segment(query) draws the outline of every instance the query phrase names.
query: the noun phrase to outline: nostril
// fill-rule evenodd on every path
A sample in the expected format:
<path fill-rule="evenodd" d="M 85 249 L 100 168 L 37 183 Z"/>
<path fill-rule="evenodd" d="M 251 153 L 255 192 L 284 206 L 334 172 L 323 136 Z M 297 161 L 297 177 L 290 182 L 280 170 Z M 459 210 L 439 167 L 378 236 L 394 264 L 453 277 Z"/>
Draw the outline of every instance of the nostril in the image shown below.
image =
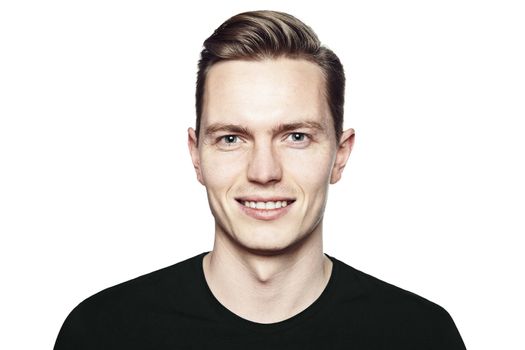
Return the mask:
<path fill-rule="evenodd" d="M 277 156 L 271 146 L 267 147 L 256 146 L 252 153 L 250 161 L 248 165 L 248 171 L 247 176 L 250 181 L 263 184 L 280 181 L 282 174 L 281 164 Z"/>

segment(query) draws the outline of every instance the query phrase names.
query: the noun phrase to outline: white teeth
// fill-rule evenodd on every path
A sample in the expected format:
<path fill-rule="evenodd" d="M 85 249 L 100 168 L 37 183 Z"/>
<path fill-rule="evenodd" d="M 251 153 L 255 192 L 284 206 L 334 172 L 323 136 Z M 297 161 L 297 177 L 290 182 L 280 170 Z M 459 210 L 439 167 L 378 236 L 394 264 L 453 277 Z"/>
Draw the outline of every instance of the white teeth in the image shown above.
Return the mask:
<path fill-rule="evenodd" d="M 285 201 L 275 201 L 261 202 L 249 201 L 245 201 L 243 202 L 244 206 L 255 209 L 262 209 L 269 210 L 283 208 L 287 206 L 289 202 Z"/>

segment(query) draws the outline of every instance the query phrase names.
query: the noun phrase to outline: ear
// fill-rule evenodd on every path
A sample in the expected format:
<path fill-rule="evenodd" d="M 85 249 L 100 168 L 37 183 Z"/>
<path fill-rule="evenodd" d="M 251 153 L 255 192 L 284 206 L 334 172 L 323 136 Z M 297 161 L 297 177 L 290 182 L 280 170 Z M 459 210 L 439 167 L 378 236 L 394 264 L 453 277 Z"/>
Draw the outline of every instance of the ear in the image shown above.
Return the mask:
<path fill-rule="evenodd" d="M 204 185 L 203 180 L 201 167 L 200 162 L 200 157 L 198 147 L 198 142 L 195 130 L 192 128 L 188 128 L 188 146 L 193 165 L 196 173 L 197 178 L 200 183 Z"/>
<path fill-rule="evenodd" d="M 354 141 L 355 133 L 354 129 L 348 129 L 342 133 L 336 154 L 336 158 L 333 167 L 330 180 L 330 184 L 334 184 L 340 180 L 342 173 L 347 162 L 353 147 Z"/>

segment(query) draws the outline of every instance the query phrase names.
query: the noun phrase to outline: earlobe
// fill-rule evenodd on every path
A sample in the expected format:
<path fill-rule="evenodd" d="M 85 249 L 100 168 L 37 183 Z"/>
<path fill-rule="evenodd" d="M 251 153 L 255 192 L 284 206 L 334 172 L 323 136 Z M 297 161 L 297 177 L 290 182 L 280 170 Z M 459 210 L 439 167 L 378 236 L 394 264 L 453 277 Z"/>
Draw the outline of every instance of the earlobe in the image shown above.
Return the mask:
<path fill-rule="evenodd" d="M 188 146 L 193 165 L 196 173 L 197 179 L 200 183 L 204 185 L 203 181 L 201 168 L 200 163 L 200 157 L 198 147 L 198 142 L 196 134 L 194 129 L 192 128 L 188 128 Z"/>
<path fill-rule="evenodd" d="M 355 135 L 354 129 L 348 129 L 343 132 L 341 136 L 338 148 L 336 152 L 336 157 L 332 171 L 330 181 L 331 185 L 337 183 L 340 179 L 349 157 L 353 147 Z"/>

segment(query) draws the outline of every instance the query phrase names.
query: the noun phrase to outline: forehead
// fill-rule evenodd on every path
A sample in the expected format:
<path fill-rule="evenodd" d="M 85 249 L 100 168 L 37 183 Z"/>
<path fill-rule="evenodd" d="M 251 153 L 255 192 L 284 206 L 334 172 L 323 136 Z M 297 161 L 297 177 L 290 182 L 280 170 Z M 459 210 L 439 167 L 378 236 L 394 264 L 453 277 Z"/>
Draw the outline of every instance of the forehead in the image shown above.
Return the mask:
<path fill-rule="evenodd" d="M 213 66 L 208 73 L 205 90 L 201 123 L 205 126 L 215 123 L 224 123 L 241 124 L 251 126 L 272 126 L 280 123 L 295 122 L 307 119 L 316 121 L 327 127 L 332 124 L 324 92 L 325 86 L 324 77 L 320 68 L 314 63 L 299 59 L 278 58 L 259 61 L 236 60 L 219 62 Z"/>

